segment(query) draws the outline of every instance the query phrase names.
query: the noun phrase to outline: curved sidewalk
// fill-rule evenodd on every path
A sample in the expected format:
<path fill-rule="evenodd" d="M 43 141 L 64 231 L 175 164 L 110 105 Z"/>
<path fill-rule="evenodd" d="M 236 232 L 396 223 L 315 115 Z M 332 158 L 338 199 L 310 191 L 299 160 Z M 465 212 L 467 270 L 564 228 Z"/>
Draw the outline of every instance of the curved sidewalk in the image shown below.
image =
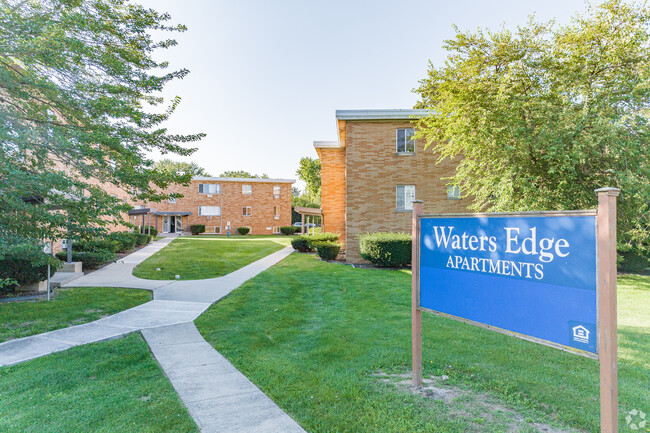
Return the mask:
<path fill-rule="evenodd" d="M 211 305 L 248 280 L 284 259 L 294 250 L 287 247 L 222 277 L 202 280 L 173 281 L 140 279 L 131 274 L 135 266 L 169 244 L 172 239 L 164 239 L 148 246 L 118 261 L 71 283 L 65 287 L 120 287 L 152 290 L 154 300 L 91 323 L 65 328 L 0 344 L 0 366 L 15 364 L 80 345 L 117 338 L 133 332 L 142 331 L 142 335 L 202 432 L 305 432 L 302 428 L 201 337 L 193 321 Z"/>

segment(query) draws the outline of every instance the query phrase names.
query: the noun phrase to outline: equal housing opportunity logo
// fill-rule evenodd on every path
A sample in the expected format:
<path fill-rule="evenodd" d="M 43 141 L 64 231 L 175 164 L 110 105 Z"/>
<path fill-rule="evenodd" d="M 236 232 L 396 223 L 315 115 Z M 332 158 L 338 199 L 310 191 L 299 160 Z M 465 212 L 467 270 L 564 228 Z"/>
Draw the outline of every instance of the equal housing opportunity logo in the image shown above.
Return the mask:
<path fill-rule="evenodd" d="M 572 328 L 573 338 L 573 340 L 580 343 L 589 344 L 589 339 L 590 331 L 582 325 L 579 325 Z"/>

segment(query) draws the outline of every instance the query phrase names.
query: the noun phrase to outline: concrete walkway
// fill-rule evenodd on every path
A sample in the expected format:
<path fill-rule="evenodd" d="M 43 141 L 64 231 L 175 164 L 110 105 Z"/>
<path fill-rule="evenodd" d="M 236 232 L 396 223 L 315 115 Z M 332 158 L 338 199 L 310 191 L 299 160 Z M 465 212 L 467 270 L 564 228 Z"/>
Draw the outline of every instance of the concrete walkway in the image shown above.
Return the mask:
<path fill-rule="evenodd" d="M 0 344 L 0 366 L 15 364 L 80 345 L 118 338 L 130 333 L 140 331 L 163 369 L 202 432 L 305 432 L 302 428 L 203 339 L 192 322 L 211 305 L 251 278 L 282 260 L 294 250 L 289 246 L 225 276 L 211 279 L 185 281 L 145 280 L 133 276 L 132 271 L 135 266 L 170 243 L 171 237 L 156 242 L 117 262 L 74 281 L 65 287 L 117 287 L 147 289 L 152 291 L 155 300 L 97 321 L 11 341 Z"/>

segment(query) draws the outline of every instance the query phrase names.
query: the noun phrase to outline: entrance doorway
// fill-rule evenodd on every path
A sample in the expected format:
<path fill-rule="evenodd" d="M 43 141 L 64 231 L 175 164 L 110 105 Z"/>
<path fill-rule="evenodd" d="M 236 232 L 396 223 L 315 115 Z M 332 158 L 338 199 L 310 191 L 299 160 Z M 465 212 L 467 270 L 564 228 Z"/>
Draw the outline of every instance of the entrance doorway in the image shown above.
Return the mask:
<path fill-rule="evenodd" d="M 163 218 L 163 233 L 178 233 L 182 232 L 182 216 L 170 215 L 164 215 Z"/>

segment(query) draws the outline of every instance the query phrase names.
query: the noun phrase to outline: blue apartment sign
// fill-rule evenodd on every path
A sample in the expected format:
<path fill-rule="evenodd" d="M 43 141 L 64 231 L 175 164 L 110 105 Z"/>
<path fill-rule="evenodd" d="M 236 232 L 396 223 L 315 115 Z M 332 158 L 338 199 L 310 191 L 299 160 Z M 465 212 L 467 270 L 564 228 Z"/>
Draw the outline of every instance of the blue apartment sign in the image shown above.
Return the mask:
<path fill-rule="evenodd" d="M 447 216 L 420 216 L 420 282 L 419 305 L 422 309 L 444 314 L 459 319 L 496 328 L 502 332 L 513 333 L 535 340 L 593 353 L 597 353 L 597 288 L 596 253 L 596 212 L 551 212 L 519 215 L 499 214 Z"/>

